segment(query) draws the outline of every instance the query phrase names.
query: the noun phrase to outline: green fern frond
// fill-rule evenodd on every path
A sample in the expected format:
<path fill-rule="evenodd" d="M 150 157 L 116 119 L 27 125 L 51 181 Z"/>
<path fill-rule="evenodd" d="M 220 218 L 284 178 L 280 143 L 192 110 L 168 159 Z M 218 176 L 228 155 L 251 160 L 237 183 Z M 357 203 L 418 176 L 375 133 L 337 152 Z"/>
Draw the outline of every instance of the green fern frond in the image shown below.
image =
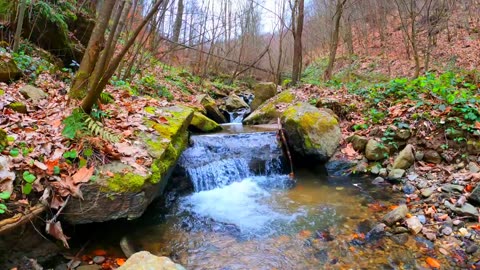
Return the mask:
<path fill-rule="evenodd" d="M 100 102 L 103 104 L 109 104 L 114 102 L 115 101 L 112 95 L 108 93 L 104 92 L 103 91 L 100 95 Z"/>
<path fill-rule="evenodd" d="M 111 133 L 104 127 L 102 123 L 96 121 L 90 117 L 89 117 L 85 119 L 85 123 L 88 125 L 86 127 L 93 135 L 102 137 L 104 139 L 112 143 L 114 143 L 119 142 L 121 138 L 119 135 Z"/>

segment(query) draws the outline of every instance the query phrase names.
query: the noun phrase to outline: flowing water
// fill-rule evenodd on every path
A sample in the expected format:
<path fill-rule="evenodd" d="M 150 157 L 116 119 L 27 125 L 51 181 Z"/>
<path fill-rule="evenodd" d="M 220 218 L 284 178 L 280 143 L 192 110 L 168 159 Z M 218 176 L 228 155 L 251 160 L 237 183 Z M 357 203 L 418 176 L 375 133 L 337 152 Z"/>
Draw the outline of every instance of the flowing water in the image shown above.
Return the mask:
<path fill-rule="evenodd" d="M 390 237 L 382 237 L 369 232 L 376 224 L 376 220 L 389 210 L 382 207 L 398 203 L 402 198 L 394 198 L 381 187 L 369 185 L 370 179 L 354 178 L 330 178 L 320 171 L 302 170 L 295 173 L 296 185 L 288 175 L 281 149 L 277 141 L 275 132 L 264 131 L 253 133 L 220 134 L 196 136 L 191 137 L 192 146 L 184 152 L 179 164 L 194 186 L 194 191 L 175 200 L 166 213 L 156 213 L 154 206 L 149 212 L 144 225 L 138 227 L 127 235 L 128 242 L 137 250 L 147 250 L 155 254 L 169 256 L 189 269 L 403 269 L 415 269 L 425 265 L 425 257 L 432 255 L 434 245 L 404 233 Z"/>

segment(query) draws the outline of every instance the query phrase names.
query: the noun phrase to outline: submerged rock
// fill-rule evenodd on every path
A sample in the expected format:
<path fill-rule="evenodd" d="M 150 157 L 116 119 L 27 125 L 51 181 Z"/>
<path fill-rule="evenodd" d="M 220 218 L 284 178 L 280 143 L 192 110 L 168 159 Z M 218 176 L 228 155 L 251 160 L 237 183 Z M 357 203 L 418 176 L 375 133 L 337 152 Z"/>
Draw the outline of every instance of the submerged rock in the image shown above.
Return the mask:
<path fill-rule="evenodd" d="M 472 192 L 469 198 L 469 200 L 473 203 L 480 205 L 480 184 L 477 184 L 477 185 Z"/>
<path fill-rule="evenodd" d="M 476 207 L 468 203 L 463 204 L 461 207 L 458 207 L 448 201 L 445 201 L 444 204 L 445 206 L 454 212 L 458 214 L 463 215 L 475 217 L 479 216 L 479 213 Z"/>
<path fill-rule="evenodd" d="M 287 108 L 282 116 L 282 123 L 287 135 L 288 142 L 294 152 L 298 155 L 305 158 L 313 158 L 314 160 L 325 161 L 329 159 L 334 153 L 338 146 L 341 138 L 341 133 L 338 121 L 334 116 L 327 112 L 306 103 L 298 103 Z"/>
<path fill-rule="evenodd" d="M 211 132 L 222 130 L 222 127 L 217 123 L 211 119 L 204 115 L 199 112 L 195 112 L 191 121 L 190 126 L 194 129 L 198 131 L 201 131 L 206 133 Z"/>
<path fill-rule="evenodd" d="M 365 156 L 368 160 L 373 161 L 377 161 L 385 159 L 388 155 L 389 154 L 388 149 L 386 146 L 381 143 L 376 141 L 376 140 L 371 139 L 367 142 L 365 150 Z"/>
<path fill-rule="evenodd" d="M 296 100 L 296 95 L 295 97 L 294 91 L 285 91 L 271 98 L 265 102 L 253 112 L 246 118 L 244 119 L 243 123 L 248 125 L 263 124 L 276 123 L 278 118 L 281 116 L 283 111 L 291 104 Z"/>
<path fill-rule="evenodd" d="M 146 251 L 142 251 L 134 254 L 129 258 L 127 260 L 122 266 L 117 269 L 120 270 L 154 270 L 152 269 L 159 270 L 184 270 L 186 269 L 182 266 L 173 262 L 172 260 L 167 257 L 161 257 L 153 255 Z"/>
<path fill-rule="evenodd" d="M 260 83 L 256 85 L 255 86 L 253 90 L 254 96 L 254 98 L 251 104 L 251 110 L 255 110 L 266 101 L 271 98 L 275 96 L 277 92 L 277 88 L 275 84 L 270 82 L 266 83 Z"/>
<path fill-rule="evenodd" d="M 193 116 L 193 109 L 178 106 L 164 109 L 167 114 L 161 116 L 167 119 L 166 124 L 158 120 L 145 120 L 145 125 L 156 131 L 152 133 L 145 132 L 140 134 L 141 143 L 153 160 L 148 172 L 144 175 L 136 171 L 132 166 L 118 162 L 114 162 L 98 167 L 99 171 L 112 172 L 108 175 L 102 173 L 95 182 L 90 182 L 81 186 L 84 200 L 76 198 L 71 200 L 64 210 L 64 217 L 70 224 L 82 224 L 96 222 L 102 222 L 122 218 L 134 219 L 140 217 L 151 202 L 157 197 L 162 194 L 168 179 L 180 155 L 187 145 L 187 128 Z M 160 119 L 159 116 L 151 119 Z"/>
<path fill-rule="evenodd" d="M 393 169 L 408 169 L 414 163 L 415 159 L 415 157 L 413 151 L 413 146 L 409 144 L 398 154 L 393 164 Z"/>

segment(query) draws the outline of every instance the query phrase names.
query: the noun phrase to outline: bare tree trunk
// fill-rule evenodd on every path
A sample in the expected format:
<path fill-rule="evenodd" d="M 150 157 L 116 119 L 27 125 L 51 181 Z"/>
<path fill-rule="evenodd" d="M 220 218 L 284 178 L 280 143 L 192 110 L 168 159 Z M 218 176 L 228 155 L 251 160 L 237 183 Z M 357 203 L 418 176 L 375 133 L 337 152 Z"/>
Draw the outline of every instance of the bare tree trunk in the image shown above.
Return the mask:
<path fill-rule="evenodd" d="M 330 46 L 330 50 L 328 62 L 327 67 L 324 73 L 324 80 L 327 81 L 331 79 L 335 60 L 338 45 L 339 39 L 339 35 L 340 23 L 344 8 L 345 4 L 346 4 L 347 0 L 337 0 L 336 11 L 334 17 L 335 23 L 334 27 L 334 31 L 332 33 L 331 41 Z"/>
<path fill-rule="evenodd" d="M 172 39 L 173 41 L 178 43 L 182 26 L 183 17 L 184 9 L 184 1 L 182 0 L 178 0 L 177 11 L 175 20 L 174 25 L 173 35 Z"/>
<path fill-rule="evenodd" d="M 96 24 L 94 28 L 86 50 L 80 65 L 80 67 L 73 81 L 69 95 L 72 98 L 79 99 L 85 96 L 88 86 L 88 81 L 95 67 L 99 55 L 104 45 L 105 39 L 105 32 L 116 1 L 114 0 L 105 0 L 103 4 Z"/>
<path fill-rule="evenodd" d="M 93 106 L 98 99 L 100 95 L 110 79 L 113 75 L 119 64 L 122 60 L 128 51 L 134 43 L 136 39 L 145 26 L 153 17 L 158 10 L 163 1 L 164 0 L 157 0 L 149 12 L 142 21 L 137 27 L 131 37 L 120 52 L 120 53 L 113 58 L 110 64 L 107 69 L 100 78 L 100 80 L 96 83 L 94 88 L 89 89 L 87 96 L 83 99 L 81 107 L 86 113 L 90 113 Z"/>
<path fill-rule="evenodd" d="M 295 0 L 296 6 L 295 8 L 296 12 L 296 22 L 295 27 L 293 30 L 294 45 L 293 60 L 292 79 L 292 83 L 295 84 L 300 80 L 301 71 L 302 67 L 302 35 L 303 31 L 304 13 L 304 0 Z"/>
<path fill-rule="evenodd" d="M 26 7 L 26 1 L 28 0 L 20 0 L 19 5 L 19 10 L 17 22 L 16 29 L 14 37 L 14 41 L 13 50 L 15 52 L 17 52 L 19 48 L 21 37 L 21 33 L 23 28 L 23 24 Z"/>

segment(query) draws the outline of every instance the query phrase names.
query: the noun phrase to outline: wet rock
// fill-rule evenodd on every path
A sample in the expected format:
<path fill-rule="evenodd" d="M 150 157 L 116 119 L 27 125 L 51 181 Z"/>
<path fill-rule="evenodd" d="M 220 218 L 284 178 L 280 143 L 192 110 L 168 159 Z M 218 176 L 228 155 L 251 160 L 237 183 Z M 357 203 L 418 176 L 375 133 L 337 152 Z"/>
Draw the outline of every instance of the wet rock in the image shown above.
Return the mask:
<path fill-rule="evenodd" d="M 432 163 L 437 164 L 441 163 L 442 159 L 439 153 L 433 150 L 428 150 L 424 152 L 424 155 L 423 160 L 429 163 Z"/>
<path fill-rule="evenodd" d="M 424 153 L 420 151 L 416 151 L 415 154 L 415 160 L 420 161 L 422 161 L 424 158 Z"/>
<path fill-rule="evenodd" d="M 380 239 L 385 236 L 385 231 L 386 225 L 382 223 L 378 223 L 380 224 L 375 225 L 366 235 L 365 239 L 368 241 L 375 241 Z"/>
<path fill-rule="evenodd" d="M 444 235 L 448 236 L 452 234 L 453 232 L 452 228 L 448 226 L 444 226 L 441 230 L 441 233 Z"/>
<path fill-rule="evenodd" d="M 470 201 L 475 204 L 480 205 L 480 184 L 477 184 L 477 185 L 472 192 L 469 198 L 469 202 Z"/>
<path fill-rule="evenodd" d="M 93 262 L 96 264 L 101 264 L 105 261 L 105 257 L 101 256 L 96 256 L 93 258 Z"/>
<path fill-rule="evenodd" d="M 433 188 L 425 188 L 421 190 L 421 195 L 425 198 L 426 198 L 430 197 L 433 193 L 435 189 Z"/>
<path fill-rule="evenodd" d="M 404 233 L 400 233 L 402 234 L 397 234 L 393 235 L 390 237 L 396 244 L 400 245 L 404 245 L 408 240 L 409 239 L 408 234 Z"/>
<path fill-rule="evenodd" d="M 20 102 L 14 102 L 12 103 L 11 103 L 7 106 L 10 108 L 14 111 L 20 113 L 26 114 L 28 112 L 27 107 L 24 103 Z"/>
<path fill-rule="evenodd" d="M 335 159 L 331 158 L 326 164 L 325 162 L 325 167 L 327 171 L 327 174 L 331 176 L 346 176 L 351 174 L 352 168 L 356 166 L 357 162 L 351 160 L 345 159 Z"/>
<path fill-rule="evenodd" d="M 354 150 L 355 150 L 361 153 L 364 151 L 368 141 L 368 138 L 363 136 L 355 135 L 353 135 L 347 138 L 347 142 L 351 143 Z"/>
<path fill-rule="evenodd" d="M 0 59 L 0 82 L 2 82 L 6 83 L 13 80 L 18 79 L 22 74 L 20 70 L 17 66 L 15 62 L 11 59 L 3 60 L 5 59 Z"/>
<path fill-rule="evenodd" d="M 465 248 L 465 252 L 468 254 L 472 254 L 476 252 L 479 248 L 478 245 L 475 244 L 471 244 L 469 245 Z"/>
<path fill-rule="evenodd" d="M 283 91 L 283 92 L 271 98 L 265 102 L 248 116 L 248 117 L 244 119 L 243 123 L 247 125 L 262 124 L 277 123 L 277 118 L 281 117 L 282 113 L 287 107 L 295 102 L 296 98 L 294 91 Z"/>
<path fill-rule="evenodd" d="M 398 129 L 395 134 L 395 139 L 400 140 L 401 140 L 405 141 L 409 139 L 411 135 L 411 131 L 408 129 Z"/>
<path fill-rule="evenodd" d="M 405 194 L 412 194 L 416 191 L 415 187 L 411 184 L 410 183 L 406 183 L 403 187 L 403 190 Z"/>
<path fill-rule="evenodd" d="M 186 270 L 183 266 L 175 263 L 166 257 L 161 257 L 155 256 L 150 253 L 146 251 L 142 251 L 132 255 L 122 266 L 117 269 L 120 270 L 148 270 L 152 269 L 161 270 Z"/>
<path fill-rule="evenodd" d="M 453 192 L 463 193 L 464 187 L 465 186 L 460 185 L 450 184 L 446 184 L 441 187 L 441 190 L 444 192 L 454 193 Z"/>
<path fill-rule="evenodd" d="M 412 165 L 414 164 L 415 159 L 413 151 L 413 146 L 409 144 L 405 146 L 405 147 L 398 155 L 395 160 L 392 167 L 394 169 L 407 169 Z"/>
<path fill-rule="evenodd" d="M 207 95 L 203 94 L 196 97 L 196 100 L 200 102 L 207 112 L 207 116 L 216 122 L 221 124 L 223 123 L 227 123 L 227 121 L 225 117 L 220 111 L 217 106 L 215 102 L 212 98 Z"/>
<path fill-rule="evenodd" d="M 384 178 L 388 176 L 388 172 L 386 168 L 381 168 L 379 171 L 379 176 L 384 177 Z"/>
<path fill-rule="evenodd" d="M 460 207 L 457 207 L 448 201 L 445 201 L 444 205 L 451 210 L 456 213 L 462 215 L 471 216 L 475 217 L 478 216 L 478 211 L 476 207 L 468 203 L 466 203 Z"/>
<path fill-rule="evenodd" d="M 232 93 L 227 98 L 225 102 L 225 106 L 226 110 L 231 112 L 249 108 L 249 105 L 240 97 Z"/>
<path fill-rule="evenodd" d="M 394 233 L 397 234 L 403 234 L 408 232 L 409 231 L 408 228 L 402 226 L 398 226 L 394 228 Z"/>
<path fill-rule="evenodd" d="M 422 224 L 425 224 L 426 223 L 426 219 L 425 215 L 417 215 L 417 217 Z"/>
<path fill-rule="evenodd" d="M 388 176 L 389 180 L 397 180 L 401 179 L 404 175 L 405 174 L 405 170 L 403 169 L 393 169 L 389 172 Z"/>
<path fill-rule="evenodd" d="M 83 200 L 74 197 L 70 200 L 63 212 L 66 221 L 72 224 L 83 224 L 97 222 L 101 222 L 123 218 L 134 219 L 140 217 L 151 202 L 162 194 L 180 155 L 187 146 L 188 138 L 187 129 L 193 116 L 193 109 L 181 106 L 164 108 L 161 115 L 144 120 L 145 125 L 153 128 L 152 132 L 140 133 L 138 144 L 146 150 L 152 158 L 152 163 L 144 174 L 138 173 L 136 169 L 130 165 L 116 161 L 96 168 L 100 170 L 111 171 L 110 175 L 101 175 L 96 181 L 83 184 L 80 189 L 83 195 Z M 166 123 L 160 121 L 161 117 L 167 119 Z"/>
<path fill-rule="evenodd" d="M 384 181 L 384 178 L 380 177 L 376 177 L 372 182 L 372 184 L 377 184 L 375 185 L 379 184 L 384 183 L 385 179 Z"/>
<path fill-rule="evenodd" d="M 382 220 L 388 225 L 392 225 L 396 222 L 401 220 L 407 216 L 408 210 L 407 206 L 404 203 L 396 208 L 385 215 Z"/>
<path fill-rule="evenodd" d="M 48 95 L 42 90 L 36 87 L 30 85 L 26 85 L 19 90 L 22 95 L 27 99 L 31 99 L 32 101 L 37 102 L 48 97 Z"/>
<path fill-rule="evenodd" d="M 477 164 L 473 162 L 469 162 L 468 167 L 469 171 L 472 173 L 478 173 L 480 171 L 480 167 Z"/>
<path fill-rule="evenodd" d="M 281 120 L 287 135 L 288 144 L 296 155 L 300 156 L 308 160 L 326 161 L 334 154 L 339 144 L 341 137 L 341 132 L 337 119 L 329 113 L 321 109 L 319 109 L 306 103 L 298 103 L 288 107 L 282 115 Z"/>
<path fill-rule="evenodd" d="M 416 234 L 417 234 L 422 230 L 423 226 L 418 217 L 414 216 L 413 217 L 407 218 L 405 222 L 406 222 L 407 226 L 411 233 Z"/>
<path fill-rule="evenodd" d="M 377 175 L 381 172 L 380 171 L 382 168 L 380 164 L 374 163 L 371 167 L 370 165 L 370 169 L 369 169 L 371 174 L 373 174 Z"/>
<path fill-rule="evenodd" d="M 388 155 L 388 148 L 384 145 L 381 143 L 376 141 L 376 140 L 371 139 L 367 142 L 365 150 L 365 156 L 368 160 L 373 161 L 377 161 L 385 159 Z"/>
<path fill-rule="evenodd" d="M 191 122 L 190 126 L 193 130 L 200 131 L 207 133 L 222 130 L 222 127 L 217 123 L 199 112 L 195 112 Z"/>
<path fill-rule="evenodd" d="M 270 82 L 266 83 L 260 83 L 254 86 L 253 91 L 254 94 L 254 98 L 251 104 L 251 110 L 255 110 L 262 104 L 269 99 L 275 96 L 277 92 L 277 88 L 275 84 Z"/>

